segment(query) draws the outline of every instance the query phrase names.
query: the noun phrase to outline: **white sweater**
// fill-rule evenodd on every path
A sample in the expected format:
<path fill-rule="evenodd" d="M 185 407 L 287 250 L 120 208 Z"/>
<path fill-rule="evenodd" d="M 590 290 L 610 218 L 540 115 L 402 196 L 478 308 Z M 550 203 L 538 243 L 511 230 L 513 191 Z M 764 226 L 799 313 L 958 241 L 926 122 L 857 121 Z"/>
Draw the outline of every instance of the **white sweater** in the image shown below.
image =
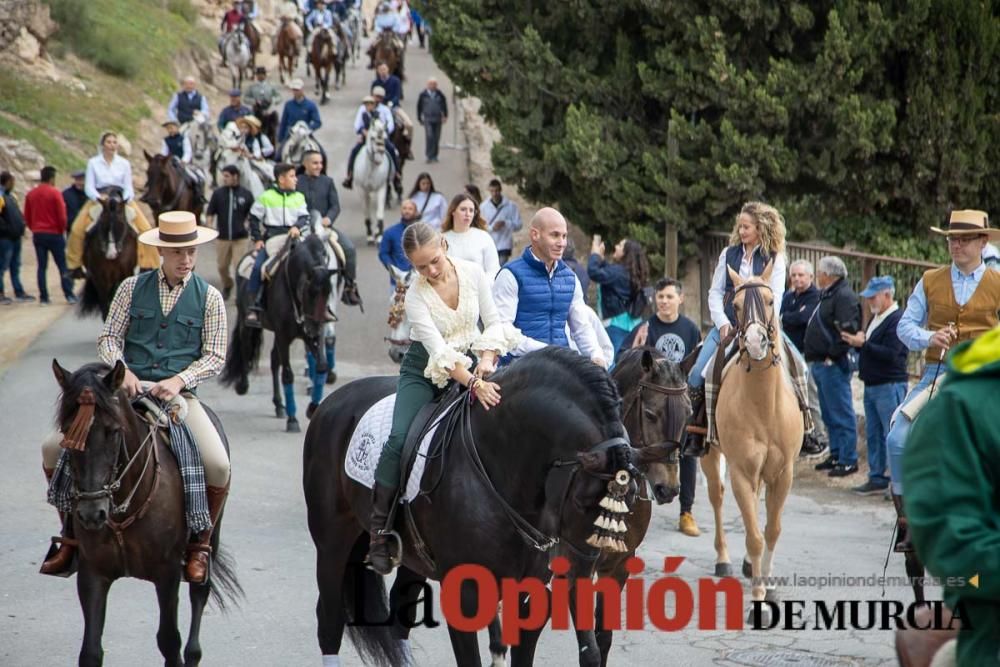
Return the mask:
<path fill-rule="evenodd" d="M 499 258 L 495 243 L 489 233 L 471 226 L 468 231 L 461 233 L 451 230 L 443 233 L 448 243 L 448 253 L 450 257 L 462 259 L 473 263 L 481 267 L 491 286 L 500 269 Z"/>

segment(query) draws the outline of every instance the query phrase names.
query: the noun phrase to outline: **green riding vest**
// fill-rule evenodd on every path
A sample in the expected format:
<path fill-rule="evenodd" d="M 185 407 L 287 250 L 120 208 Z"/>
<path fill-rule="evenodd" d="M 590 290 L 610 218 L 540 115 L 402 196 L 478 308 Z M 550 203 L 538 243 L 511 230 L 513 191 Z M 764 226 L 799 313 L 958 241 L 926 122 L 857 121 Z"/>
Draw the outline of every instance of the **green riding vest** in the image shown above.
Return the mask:
<path fill-rule="evenodd" d="M 163 314 L 158 291 L 159 272 L 151 271 L 140 275 L 135 284 L 129 313 L 130 323 L 125 337 L 124 354 L 125 360 L 132 372 L 141 380 L 160 381 L 177 375 L 202 356 L 202 332 L 208 284 L 197 275 L 192 275 L 175 306 L 168 315 Z"/>

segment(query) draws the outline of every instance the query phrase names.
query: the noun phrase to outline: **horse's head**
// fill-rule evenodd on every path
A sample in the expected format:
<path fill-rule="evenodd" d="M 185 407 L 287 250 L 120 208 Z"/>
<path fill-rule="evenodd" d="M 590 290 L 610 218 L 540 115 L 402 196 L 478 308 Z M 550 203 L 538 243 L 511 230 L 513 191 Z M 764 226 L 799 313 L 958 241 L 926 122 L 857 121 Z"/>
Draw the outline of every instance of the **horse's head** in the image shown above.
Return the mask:
<path fill-rule="evenodd" d="M 141 198 L 144 203 L 148 204 L 154 212 L 162 210 L 167 203 L 167 192 L 176 192 L 178 174 L 171 167 L 176 158 L 170 156 L 152 155 L 144 150 L 144 155 L 147 159 L 146 188 Z"/>
<path fill-rule="evenodd" d="M 91 212 L 91 217 L 97 221 L 93 229 L 87 233 L 89 238 L 99 239 L 105 256 L 108 260 L 115 260 L 122 250 L 125 238 L 128 234 L 128 224 L 135 215 L 135 211 L 127 207 L 124 198 L 123 190 L 117 186 L 110 186 L 102 190 L 105 197 L 104 201 L 95 203 L 93 207 L 101 209 L 98 215 Z"/>
<path fill-rule="evenodd" d="M 376 163 L 380 162 L 386 150 L 385 145 L 387 135 L 385 123 L 379 118 L 375 117 L 371 121 L 366 140 L 367 149 L 374 157 Z"/>
<path fill-rule="evenodd" d="M 776 358 L 780 333 L 775 315 L 775 297 L 770 286 L 770 280 L 774 262 L 768 264 L 761 275 L 744 280 L 733 269 L 727 268 L 734 287 L 732 302 L 736 317 L 736 334 L 741 352 L 745 352 L 752 361 L 764 361 L 769 355 Z"/>
<path fill-rule="evenodd" d="M 70 461 L 75 487 L 75 517 L 85 530 L 97 530 L 104 526 L 112 511 L 112 500 L 119 471 L 120 457 L 124 448 L 124 433 L 134 427 L 125 412 L 127 404 L 119 391 L 125 375 L 125 365 L 120 361 L 112 368 L 100 363 L 90 363 L 72 373 L 53 360 L 53 372 L 62 390 L 58 411 L 58 426 L 64 435 L 63 446 L 70 451 Z"/>
<path fill-rule="evenodd" d="M 686 374 L 680 366 L 668 360 L 654 348 L 626 351 L 617 362 L 612 376 L 623 395 L 624 405 L 623 421 L 637 453 L 636 464 L 648 481 L 657 502 L 661 504 L 671 502 L 679 492 L 679 450 L 691 412 L 691 405 L 687 390 Z"/>
<path fill-rule="evenodd" d="M 290 286 L 294 294 L 301 326 L 307 348 L 314 354 L 320 366 L 316 370 L 321 373 L 326 371 L 323 341 L 326 325 L 330 320 L 328 313 L 328 303 L 332 289 L 332 279 L 334 272 L 329 268 L 326 243 L 317 235 L 313 234 L 298 242 L 292 251 L 287 267 Z"/>

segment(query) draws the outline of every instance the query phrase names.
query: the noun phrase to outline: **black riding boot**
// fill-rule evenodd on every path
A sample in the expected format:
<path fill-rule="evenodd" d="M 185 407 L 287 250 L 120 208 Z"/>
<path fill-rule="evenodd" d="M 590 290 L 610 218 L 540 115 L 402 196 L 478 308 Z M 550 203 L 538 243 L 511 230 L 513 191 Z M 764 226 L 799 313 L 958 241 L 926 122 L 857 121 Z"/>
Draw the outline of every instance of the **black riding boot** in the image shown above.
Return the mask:
<path fill-rule="evenodd" d="M 372 508 L 370 518 L 370 545 L 368 559 L 370 568 L 381 575 L 388 575 L 399 565 L 402 549 L 399 537 L 392 529 L 390 514 L 397 495 L 398 488 L 385 486 L 376 481 L 373 491 Z M 397 555 L 392 554 L 392 550 L 394 546 L 398 547 Z M 393 545 L 394 540 L 397 544 Z"/>
<path fill-rule="evenodd" d="M 261 328 L 261 314 L 263 311 L 263 306 L 262 302 L 264 290 L 262 286 L 257 292 L 252 303 L 249 307 L 244 320 L 246 326 L 254 328 Z"/>
<path fill-rule="evenodd" d="M 350 306 L 357 306 L 361 304 L 361 299 L 356 282 L 352 279 L 345 277 L 345 283 L 341 295 L 341 302 Z"/>
<path fill-rule="evenodd" d="M 704 387 L 689 386 L 688 390 L 692 408 L 692 416 L 689 422 L 689 427 L 704 430 L 707 426 L 707 422 L 705 410 L 705 394 Z M 681 452 L 682 456 L 702 457 L 708 452 L 705 443 L 705 435 L 701 432 L 694 432 L 689 428 Z"/>
<path fill-rule="evenodd" d="M 891 497 L 897 514 L 897 525 L 896 540 L 894 546 L 893 551 L 899 553 L 910 553 L 915 551 L 910 539 L 907 520 L 904 509 L 903 496 L 893 493 Z"/>
<path fill-rule="evenodd" d="M 352 189 L 353 185 L 353 174 L 349 173 L 346 178 L 342 182 L 342 186 L 346 189 Z"/>

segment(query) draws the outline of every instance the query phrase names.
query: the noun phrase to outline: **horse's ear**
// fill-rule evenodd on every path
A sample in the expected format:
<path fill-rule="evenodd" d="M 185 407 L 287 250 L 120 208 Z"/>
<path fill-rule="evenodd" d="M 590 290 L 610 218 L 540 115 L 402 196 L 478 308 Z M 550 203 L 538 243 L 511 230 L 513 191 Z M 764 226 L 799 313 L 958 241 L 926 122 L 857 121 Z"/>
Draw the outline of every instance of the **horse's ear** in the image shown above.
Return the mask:
<path fill-rule="evenodd" d="M 692 352 L 685 357 L 679 364 L 679 367 L 686 378 L 689 375 L 696 362 L 702 347 L 702 343 L 699 343 Z"/>
<path fill-rule="evenodd" d="M 154 158 L 146 149 L 143 149 L 143 153 L 146 159 L 149 163 L 153 162 Z"/>
<path fill-rule="evenodd" d="M 644 373 L 647 373 L 651 371 L 655 364 L 655 361 L 651 352 L 649 349 L 644 349 L 642 353 L 641 364 Z"/>
<path fill-rule="evenodd" d="M 768 262 L 761 275 L 761 279 L 766 283 L 770 282 L 770 279 L 773 271 L 774 265 L 773 259 Z"/>
<path fill-rule="evenodd" d="M 577 459 L 585 471 L 591 473 L 600 473 L 606 470 L 608 463 L 608 456 L 606 451 L 599 451 L 597 452 L 582 452 L 577 454 Z"/>
<path fill-rule="evenodd" d="M 65 391 L 69 385 L 69 376 L 71 375 L 70 371 L 65 369 L 58 363 L 57 359 L 53 358 L 52 367 L 54 375 L 61 388 Z"/>
<path fill-rule="evenodd" d="M 104 376 L 103 381 L 107 388 L 113 393 L 117 391 L 121 386 L 124 380 L 126 367 L 122 361 L 118 360 L 113 368 Z"/>
<path fill-rule="evenodd" d="M 728 274 L 733 283 L 734 287 L 738 287 L 742 285 L 744 281 L 739 275 L 736 271 L 734 271 L 731 267 L 727 266 Z"/>

